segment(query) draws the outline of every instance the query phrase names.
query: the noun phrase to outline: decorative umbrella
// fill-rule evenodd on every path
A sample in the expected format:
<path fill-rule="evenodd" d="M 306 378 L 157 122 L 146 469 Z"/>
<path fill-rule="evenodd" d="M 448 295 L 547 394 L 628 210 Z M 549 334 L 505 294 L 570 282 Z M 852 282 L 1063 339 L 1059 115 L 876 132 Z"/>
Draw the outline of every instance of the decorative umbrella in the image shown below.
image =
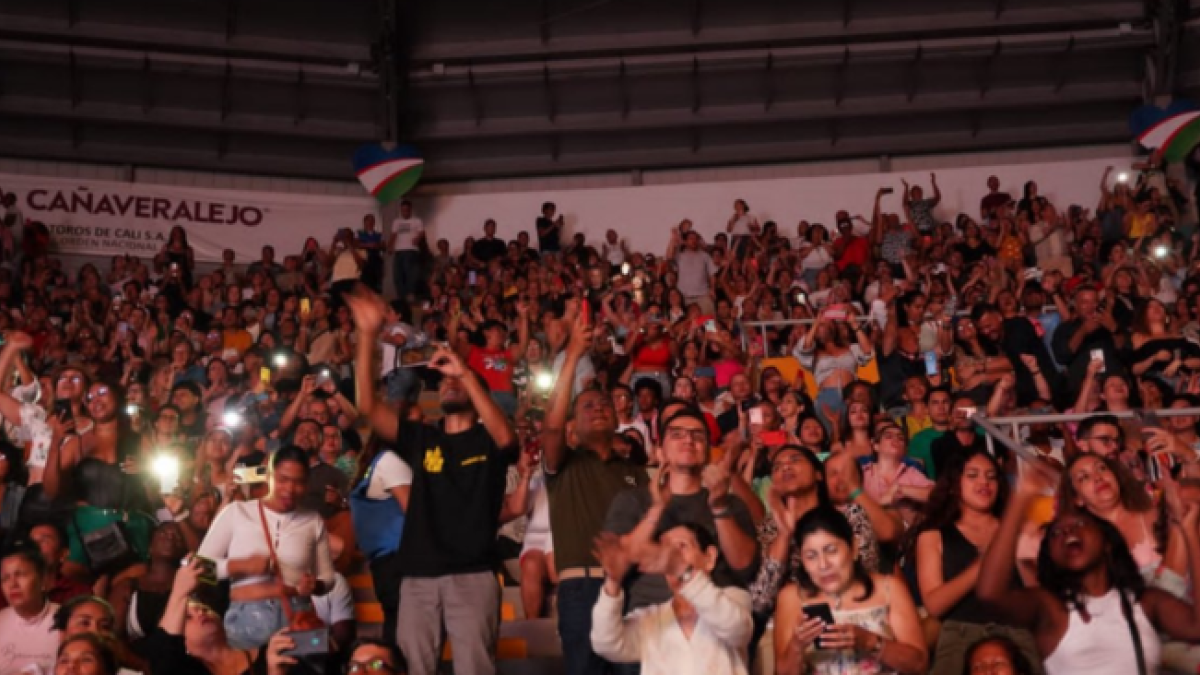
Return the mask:
<path fill-rule="evenodd" d="M 1159 149 L 1167 162 L 1178 162 L 1184 160 L 1189 152 L 1200 143 L 1200 110 L 1173 115 L 1152 126 L 1138 137 L 1139 144 L 1148 149 Z"/>

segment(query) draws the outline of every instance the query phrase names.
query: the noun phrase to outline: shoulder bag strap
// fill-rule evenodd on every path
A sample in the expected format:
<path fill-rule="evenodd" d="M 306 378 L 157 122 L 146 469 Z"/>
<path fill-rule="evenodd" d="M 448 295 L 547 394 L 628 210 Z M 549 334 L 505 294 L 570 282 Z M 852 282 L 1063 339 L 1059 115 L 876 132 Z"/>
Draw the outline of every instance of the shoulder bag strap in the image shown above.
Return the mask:
<path fill-rule="evenodd" d="M 280 567 L 275 548 L 273 544 L 265 514 L 265 509 L 261 500 L 258 500 L 258 507 L 260 519 L 271 560 L 272 566 L 276 572 L 276 579 L 279 590 L 281 603 L 285 616 L 290 624 L 292 620 L 293 613 L 290 600 L 286 594 L 280 570 Z"/>
<path fill-rule="evenodd" d="M 1147 669 L 1141 636 L 1137 626 L 1132 605 L 1127 595 L 1123 590 L 1118 590 L 1119 594 L 1122 612 L 1130 631 L 1131 638 L 1133 643 L 1138 669 L 1138 675 L 1147 675 Z"/>
<path fill-rule="evenodd" d="M 92 562 L 85 543 L 82 531 L 80 529 L 77 522 L 77 513 L 72 513 L 70 524 L 74 530 L 79 540 L 80 550 L 81 548 L 85 560 L 89 569 L 92 567 Z"/>

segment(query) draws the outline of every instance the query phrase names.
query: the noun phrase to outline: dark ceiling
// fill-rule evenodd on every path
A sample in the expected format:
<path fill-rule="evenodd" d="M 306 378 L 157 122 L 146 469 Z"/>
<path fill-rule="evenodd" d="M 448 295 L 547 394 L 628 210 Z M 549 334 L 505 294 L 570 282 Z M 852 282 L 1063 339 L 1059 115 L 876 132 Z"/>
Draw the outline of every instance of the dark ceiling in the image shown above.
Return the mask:
<path fill-rule="evenodd" d="M 0 4 L 0 155 L 344 179 L 351 178 L 350 156 L 364 142 L 392 137 L 416 144 L 428 161 L 427 179 L 440 180 L 756 163 L 1125 141 L 1129 112 L 1154 96 L 1200 96 L 1200 0 L 790 0 L 460 0 L 3 0 Z"/>

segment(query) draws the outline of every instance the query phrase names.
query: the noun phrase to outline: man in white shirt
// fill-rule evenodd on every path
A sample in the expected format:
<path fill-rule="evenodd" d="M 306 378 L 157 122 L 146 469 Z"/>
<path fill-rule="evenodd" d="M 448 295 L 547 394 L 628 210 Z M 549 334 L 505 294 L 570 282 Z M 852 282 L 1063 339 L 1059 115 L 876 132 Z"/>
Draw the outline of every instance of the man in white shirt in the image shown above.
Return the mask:
<path fill-rule="evenodd" d="M 403 200 L 400 206 L 400 215 L 392 224 L 392 230 L 389 241 L 389 246 L 393 252 L 393 279 L 397 299 L 411 301 L 416 292 L 417 284 L 421 276 L 419 252 L 420 243 L 424 236 L 424 225 L 422 220 L 414 216 L 411 201 Z"/>
<path fill-rule="evenodd" d="M 615 230 L 609 229 L 606 234 L 606 239 L 602 247 L 602 257 L 606 259 L 614 268 L 619 269 L 626 259 L 629 253 L 627 242 L 619 238 L 618 234 Z"/>
<path fill-rule="evenodd" d="M 669 259 L 674 254 L 678 270 L 677 287 L 684 297 L 686 305 L 696 304 L 700 307 L 702 315 L 710 315 L 714 313 L 714 304 L 712 296 L 713 278 L 717 271 L 716 265 L 708 254 L 701 249 L 699 233 L 690 230 L 686 235 L 685 248 L 677 251 L 680 235 L 678 230 L 673 230 L 667 256 Z"/>

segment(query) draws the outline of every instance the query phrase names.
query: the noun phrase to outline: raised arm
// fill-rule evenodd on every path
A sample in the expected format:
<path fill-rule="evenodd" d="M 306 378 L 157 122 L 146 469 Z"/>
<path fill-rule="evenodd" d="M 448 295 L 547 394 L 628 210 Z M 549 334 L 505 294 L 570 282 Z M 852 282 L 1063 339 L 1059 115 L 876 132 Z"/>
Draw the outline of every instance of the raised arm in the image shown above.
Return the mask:
<path fill-rule="evenodd" d="M 1012 585 L 1018 538 L 1025 521 L 1027 512 L 1034 499 L 1051 483 L 1040 469 L 1025 462 L 1022 467 L 1023 475 L 1015 493 L 1010 499 L 998 529 L 983 557 L 975 590 L 977 598 L 995 609 L 1014 626 L 1032 630 L 1049 619 L 1048 614 L 1055 610 L 1062 612 L 1061 607 L 1054 607 L 1047 592 L 1037 589 L 1014 589 Z"/>
<path fill-rule="evenodd" d="M 548 403 L 543 425 L 542 452 L 544 469 L 549 474 L 554 474 L 561 468 L 566 456 L 566 424 L 568 419 L 575 376 L 579 361 L 590 348 L 593 338 L 593 330 L 581 317 L 576 316 L 571 327 L 571 333 L 563 365 L 559 373 Z"/>
<path fill-rule="evenodd" d="M 1200 641 L 1200 584 L 1192 583 L 1189 601 L 1185 602 L 1161 590 L 1149 588 L 1143 596 L 1143 605 L 1151 621 L 1160 631 L 1164 631 L 1175 639 L 1191 642 Z M 1172 527 L 1181 532 L 1188 556 L 1189 578 L 1194 579 L 1200 578 L 1200 505 L 1188 504 L 1184 514 L 1172 513 Z"/>
<path fill-rule="evenodd" d="M 400 420 L 399 411 L 376 400 L 375 382 L 378 371 L 374 363 L 375 345 L 379 338 L 379 332 L 384 320 L 385 308 L 381 298 L 360 284 L 354 292 L 346 295 L 345 299 L 352 313 L 359 335 L 354 362 L 354 369 L 357 393 L 357 409 L 369 421 L 372 431 L 385 441 L 395 442 Z"/>
<path fill-rule="evenodd" d="M 508 418 L 503 411 L 495 402 L 481 383 L 477 375 L 467 367 L 459 355 L 447 347 L 439 346 L 435 350 L 430 360 L 430 368 L 437 370 L 445 377 L 459 378 L 481 422 L 496 445 L 500 448 L 507 448 L 516 444 L 517 440 Z"/>

